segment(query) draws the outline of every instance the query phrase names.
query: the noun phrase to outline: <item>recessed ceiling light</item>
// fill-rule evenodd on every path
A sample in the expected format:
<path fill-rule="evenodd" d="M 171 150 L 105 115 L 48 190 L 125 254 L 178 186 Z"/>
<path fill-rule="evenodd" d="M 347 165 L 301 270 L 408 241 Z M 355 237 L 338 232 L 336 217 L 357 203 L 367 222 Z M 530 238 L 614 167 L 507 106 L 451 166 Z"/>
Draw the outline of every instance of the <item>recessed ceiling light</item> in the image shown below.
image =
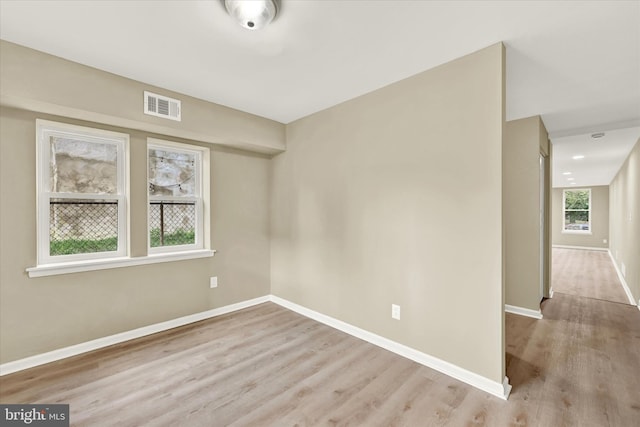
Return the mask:
<path fill-rule="evenodd" d="M 591 134 L 591 138 L 596 139 L 602 138 L 606 134 L 603 132 L 597 132 L 599 133 L 595 133 Z"/>
<path fill-rule="evenodd" d="M 563 172 L 563 175 L 570 175 L 573 173 L 571 172 Z"/>
<path fill-rule="evenodd" d="M 571 177 L 567 179 L 569 180 L 567 181 L 573 181 L 576 179 L 572 177 Z"/>
<path fill-rule="evenodd" d="M 570 185 L 577 185 L 577 183 L 573 182 L 571 182 Z"/>
<path fill-rule="evenodd" d="M 583 159 L 586 156 L 582 155 L 575 155 L 571 158 L 575 160 Z"/>

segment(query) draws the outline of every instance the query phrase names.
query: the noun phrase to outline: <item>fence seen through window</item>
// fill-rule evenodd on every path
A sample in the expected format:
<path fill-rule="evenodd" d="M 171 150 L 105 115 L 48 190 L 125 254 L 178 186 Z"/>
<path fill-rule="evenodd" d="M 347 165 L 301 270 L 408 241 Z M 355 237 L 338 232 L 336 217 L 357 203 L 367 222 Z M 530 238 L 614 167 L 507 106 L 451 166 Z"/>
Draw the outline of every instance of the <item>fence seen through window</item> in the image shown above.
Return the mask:
<path fill-rule="evenodd" d="M 150 232 L 150 247 L 169 246 L 195 244 L 196 206 L 195 202 L 180 202 L 152 201 L 150 204 L 150 222 L 149 226 Z"/>
<path fill-rule="evenodd" d="M 118 247 L 118 201 L 91 200 L 50 199 L 50 249 L 50 256 L 88 253 L 109 252 L 116 251 Z"/>
<path fill-rule="evenodd" d="M 200 235 L 202 199 L 199 174 L 201 165 L 201 153 L 181 144 L 154 140 L 148 147 L 148 183 L 149 205 L 149 248 L 154 249 L 160 249 L 164 247 L 171 247 L 177 250 L 186 250 L 196 248 L 201 239 Z"/>

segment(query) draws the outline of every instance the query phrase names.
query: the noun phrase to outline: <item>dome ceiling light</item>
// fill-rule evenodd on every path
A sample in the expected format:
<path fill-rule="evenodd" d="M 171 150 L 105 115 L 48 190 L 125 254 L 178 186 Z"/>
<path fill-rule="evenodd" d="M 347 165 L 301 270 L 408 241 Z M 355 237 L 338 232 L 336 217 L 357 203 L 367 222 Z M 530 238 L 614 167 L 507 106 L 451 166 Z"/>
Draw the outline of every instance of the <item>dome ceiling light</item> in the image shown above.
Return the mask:
<path fill-rule="evenodd" d="M 278 11 L 278 6 L 276 0 L 223 0 L 228 13 L 243 27 L 250 30 L 256 30 L 264 27 L 274 19 Z"/>

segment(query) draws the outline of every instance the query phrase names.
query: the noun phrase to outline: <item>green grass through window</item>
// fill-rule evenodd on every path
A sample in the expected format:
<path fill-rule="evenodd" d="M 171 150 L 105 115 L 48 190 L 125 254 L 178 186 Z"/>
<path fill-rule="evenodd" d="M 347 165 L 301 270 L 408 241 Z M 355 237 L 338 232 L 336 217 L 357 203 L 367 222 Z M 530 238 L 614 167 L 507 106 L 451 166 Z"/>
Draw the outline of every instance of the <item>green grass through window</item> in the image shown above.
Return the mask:
<path fill-rule="evenodd" d="M 50 242 L 50 256 L 77 254 L 103 252 L 112 252 L 117 250 L 117 237 L 112 237 L 112 238 L 89 240 L 90 239 L 69 239 Z"/>
<path fill-rule="evenodd" d="M 50 242 L 50 255 L 53 256 L 90 253 L 105 252 L 115 252 L 117 249 L 117 236 L 112 238 L 89 240 L 91 239 L 69 239 Z M 164 244 L 161 244 L 160 233 L 160 229 L 153 229 L 150 233 L 151 247 L 171 246 L 193 244 L 195 243 L 195 232 L 192 230 L 177 230 L 173 233 L 165 234 L 164 239 Z"/>
<path fill-rule="evenodd" d="M 151 247 L 172 246 L 178 245 L 195 244 L 195 230 L 177 230 L 173 233 L 165 234 L 164 237 L 164 244 L 161 243 L 160 234 L 160 229 L 151 229 L 150 235 Z"/>

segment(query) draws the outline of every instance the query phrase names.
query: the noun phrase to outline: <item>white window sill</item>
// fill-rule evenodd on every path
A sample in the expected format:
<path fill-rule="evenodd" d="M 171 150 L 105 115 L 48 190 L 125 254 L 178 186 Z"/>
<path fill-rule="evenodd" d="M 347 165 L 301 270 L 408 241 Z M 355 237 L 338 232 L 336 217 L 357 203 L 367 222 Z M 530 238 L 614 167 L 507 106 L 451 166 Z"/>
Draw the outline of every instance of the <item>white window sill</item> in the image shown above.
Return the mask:
<path fill-rule="evenodd" d="M 563 229 L 562 234 L 569 234 L 588 235 L 592 235 L 592 232 L 587 230 L 564 230 Z"/>
<path fill-rule="evenodd" d="M 73 273 L 133 266 L 158 263 L 211 257 L 215 254 L 216 250 L 195 250 L 191 251 L 151 254 L 147 256 L 137 257 L 126 257 L 103 259 L 80 261 L 52 264 L 45 264 L 27 268 L 26 270 L 30 278 Z"/>

